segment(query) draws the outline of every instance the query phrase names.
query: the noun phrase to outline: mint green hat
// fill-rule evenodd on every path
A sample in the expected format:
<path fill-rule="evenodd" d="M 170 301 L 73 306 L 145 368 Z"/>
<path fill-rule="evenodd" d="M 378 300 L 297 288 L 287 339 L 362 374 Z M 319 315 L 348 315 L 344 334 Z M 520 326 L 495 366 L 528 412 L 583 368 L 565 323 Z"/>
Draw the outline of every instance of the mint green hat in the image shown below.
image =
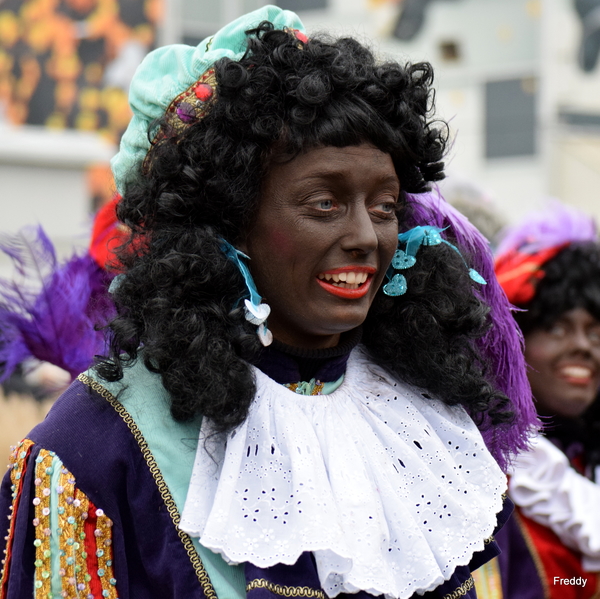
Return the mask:
<path fill-rule="evenodd" d="M 214 88 L 214 76 L 207 73 L 217 60 L 226 57 L 235 61 L 240 60 L 246 51 L 247 43 L 246 31 L 255 28 L 263 21 L 270 21 L 276 29 L 291 29 L 304 33 L 304 27 L 297 14 L 271 5 L 267 5 L 255 11 L 240 17 L 222 28 L 213 36 L 205 39 L 196 47 L 179 44 L 161 47 L 149 53 L 138 67 L 130 85 L 129 102 L 133 116 L 121 140 L 119 151 L 111 161 L 111 166 L 118 192 L 123 194 L 128 184 L 134 181 L 151 146 L 148 135 L 149 126 L 156 120 L 163 117 L 168 110 L 174 110 L 175 100 L 187 93 L 189 97 L 194 85 L 200 81 Z M 196 117 L 203 114 L 204 108 L 194 108 Z M 198 106 L 202 105 L 201 94 L 196 93 Z M 209 88 L 207 96 L 212 95 Z"/>

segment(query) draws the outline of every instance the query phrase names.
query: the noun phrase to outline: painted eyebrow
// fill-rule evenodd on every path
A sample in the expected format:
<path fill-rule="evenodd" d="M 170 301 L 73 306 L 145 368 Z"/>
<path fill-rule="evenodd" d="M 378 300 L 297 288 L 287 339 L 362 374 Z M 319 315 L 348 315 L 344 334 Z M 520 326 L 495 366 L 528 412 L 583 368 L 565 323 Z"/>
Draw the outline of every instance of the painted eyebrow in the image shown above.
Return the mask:
<path fill-rule="evenodd" d="M 335 171 L 328 171 L 324 170 L 307 176 L 303 176 L 298 178 L 299 181 L 306 181 L 324 179 L 328 179 L 345 181 L 347 176 L 343 173 Z M 393 184 L 400 186 L 399 178 L 395 175 L 384 175 L 378 178 L 378 183 L 382 185 Z"/>

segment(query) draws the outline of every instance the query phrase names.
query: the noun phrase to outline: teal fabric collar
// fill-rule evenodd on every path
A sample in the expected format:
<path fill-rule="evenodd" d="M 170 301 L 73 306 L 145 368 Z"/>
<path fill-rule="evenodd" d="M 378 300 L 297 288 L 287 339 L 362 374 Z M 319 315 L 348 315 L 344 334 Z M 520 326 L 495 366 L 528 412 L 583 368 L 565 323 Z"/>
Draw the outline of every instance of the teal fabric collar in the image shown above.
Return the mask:
<path fill-rule="evenodd" d="M 302 381 L 297 383 L 285 384 L 284 386 L 298 394 L 307 396 L 316 395 L 328 395 L 340 387 L 344 379 L 344 374 L 341 377 L 334 381 L 324 383 L 313 378 L 309 381 Z"/>
<path fill-rule="evenodd" d="M 95 380 L 113 394 L 118 399 L 137 425 L 157 464 L 178 510 L 181 515 L 186 498 L 197 448 L 201 419 L 188 423 L 177 422 L 170 416 L 169 397 L 161 382 L 160 376 L 147 370 L 139 358 L 131 367 L 124 370 L 124 380 L 111 383 L 100 379 L 95 371 L 89 370 L 86 374 Z M 230 566 L 218 555 L 200 545 L 197 538 L 190 537 L 208 574 L 219 599 L 242 599 L 246 596 L 244 566 Z"/>

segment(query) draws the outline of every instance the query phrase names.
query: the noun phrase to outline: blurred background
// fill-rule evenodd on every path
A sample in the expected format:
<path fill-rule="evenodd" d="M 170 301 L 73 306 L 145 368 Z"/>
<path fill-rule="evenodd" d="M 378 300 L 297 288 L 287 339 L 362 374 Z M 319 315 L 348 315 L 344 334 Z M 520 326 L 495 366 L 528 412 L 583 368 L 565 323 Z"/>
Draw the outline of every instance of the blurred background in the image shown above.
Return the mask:
<path fill-rule="evenodd" d="M 453 142 L 447 160 L 448 179 L 441 189 L 453 203 L 484 204 L 505 224 L 518 220 L 552 196 L 600 218 L 600 66 L 600 0 L 296 0 L 276 0 L 276 5 L 299 12 L 309 34 L 319 31 L 352 35 L 370 43 L 382 57 L 431 62 L 435 67 L 437 114 L 449 123 Z M 26 225 L 41 224 L 63 257 L 87 248 L 93 213 L 114 195 L 108 163 L 130 118 L 126 97 L 131 76 L 147 51 L 160 45 L 181 42 L 194 45 L 237 16 L 266 4 L 261 0 L 0 0 L 0 234 L 14 234 Z M 0 404 L 0 427 L 14 442 L 32 426 L 26 414 L 13 418 Z M 0 277 L 11 277 L 12 262 L 0 252 Z M 37 400 L 31 407 L 31 420 L 42 418 L 46 405 Z M 0 437 L 0 455 L 7 444 Z"/>
<path fill-rule="evenodd" d="M 279 6 L 299 12 L 309 32 L 321 31 L 353 35 L 370 42 L 380 54 L 413 61 L 428 60 L 435 66 L 438 114 L 450 123 L 453 142 L 447 163 L 449 178 L 446 194 L 478 194 L 495 203 L 505 219 L 515 221 L 550 195 L 600 216 L 596 192 L 600 183 L 600 70 L 597 65 L 600 48 L 600 0 L 303 0 L 278 0 Z M 113 191 L 108 164 L 129 118 L 127 90 L 133 72 L 147 51 L 159 45 L 181 42 L 194 45 L 237 16 L 267 3 L 260 0 L 0 0 L 0 232 L 17 232 L 24 224 L 41 223 L 60 252 L 71 252 L 73 245 L 86 246 L 92 212 L 109 199 Z M 6 273 L 7 262 L 0 262 L 0 274 Z"/>

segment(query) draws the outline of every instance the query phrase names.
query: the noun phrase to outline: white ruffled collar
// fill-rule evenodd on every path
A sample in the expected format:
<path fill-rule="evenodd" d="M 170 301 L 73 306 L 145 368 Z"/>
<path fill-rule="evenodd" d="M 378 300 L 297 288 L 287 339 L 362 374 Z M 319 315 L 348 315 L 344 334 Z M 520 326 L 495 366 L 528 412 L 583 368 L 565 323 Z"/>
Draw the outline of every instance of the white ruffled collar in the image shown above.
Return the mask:
<path fill-rule="evenodd" d="M 225 437 L 212 435 L 209 421 L 203 423 L 195 463 L 180 527 L 230 563 L 250 562 L 260 567 L 295 563 L 303 551 L 313 552 L 323 590 L 332 598 L 341 592 L 354 593 L 362 589 L 372 594 L 404 599 L 433 589 L 451 576 L 457 566 L 467 564 L 494 530 L 507 480 L 486 447 L 476 425 L 461 407 L 450 407 L 439 400 L 426 399 L 416 390 L 397 381 L 372 363 L 359 347 L 351 353 L 343 385 L 326 396 L 299 396 L 255 369 L 257 392 L 245 422 Z"/>

